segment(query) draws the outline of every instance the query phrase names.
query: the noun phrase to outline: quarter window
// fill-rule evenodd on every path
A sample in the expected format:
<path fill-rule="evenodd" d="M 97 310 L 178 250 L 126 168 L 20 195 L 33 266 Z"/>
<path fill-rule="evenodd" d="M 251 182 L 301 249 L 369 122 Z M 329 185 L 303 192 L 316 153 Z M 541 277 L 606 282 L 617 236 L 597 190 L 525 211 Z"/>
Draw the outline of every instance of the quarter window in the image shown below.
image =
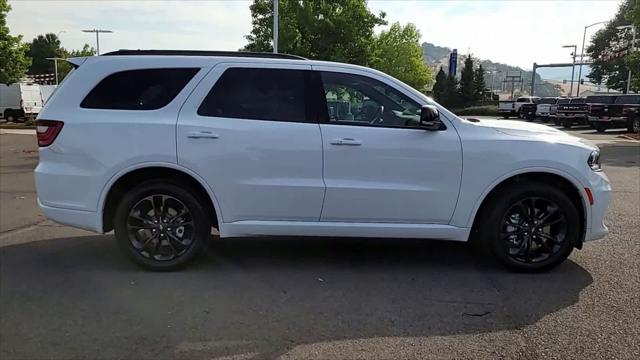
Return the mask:
<path fill-rule="evenodd" d="M 197 113 L 202 116 L 263 120 L 302 122 L 306 121 L 305 92 L 305 70 L 250 68 L 232 68 L 225 71 L 213 87 L 200 106 Z"/>
<path fill-rule="evenodd" d="M 392 127 L 415 127 L 419 125 L 421 106 L 397 90 L 377 80 L 363 76 L 332 72 L 322 72 L 322 78 L 328 114 L 329 123 Z"/>
<path fill-rule="evenodd" d="M 199 70 L 199 68 L 170 68 L 166 69 L 151 69 L 131 70 L 118 72 L 108 76 L 92 89 L 80 104 L 81 108 L 102 109 L 133 110 L 152 110 L 162 108 L 174 99 L 177 95 Z"/>

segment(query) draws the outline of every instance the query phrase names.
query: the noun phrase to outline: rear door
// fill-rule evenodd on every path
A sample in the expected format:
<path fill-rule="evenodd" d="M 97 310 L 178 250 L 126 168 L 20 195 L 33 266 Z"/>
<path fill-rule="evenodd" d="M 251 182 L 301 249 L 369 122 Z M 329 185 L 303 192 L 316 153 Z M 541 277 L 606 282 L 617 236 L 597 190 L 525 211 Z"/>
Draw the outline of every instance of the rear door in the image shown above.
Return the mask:
<path fill-rule="evenodd" d="M 22 104 L 25 114 L 38 114 L 42 108 L 42 100 L 40 92 L 40 88 L 38 84 L 20 84 L 21 96 Z"/>
<path fill-rule="evenodd" d="M 248 62 L 218 64 L 197 87 L 180 111 L 177 128 L 178 163 L 201 175 L 211 187 L 220 206 L 224 223 L 246 220 L 319 221 L 324 193 L 324 184 L 322 178 L 322 146 L 319 125 L 308 110 L 305 102 L 310 66 L 299 64 L 269 64 Z"/>

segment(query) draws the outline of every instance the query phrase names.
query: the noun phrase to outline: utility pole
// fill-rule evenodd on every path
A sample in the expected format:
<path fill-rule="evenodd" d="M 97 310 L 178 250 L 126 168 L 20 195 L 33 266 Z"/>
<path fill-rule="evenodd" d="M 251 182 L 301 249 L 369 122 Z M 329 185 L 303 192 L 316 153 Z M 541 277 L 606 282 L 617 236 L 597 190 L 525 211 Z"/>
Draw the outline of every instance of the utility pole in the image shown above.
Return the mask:
<path fill-rule="evenodd" d="M 579 72 L 577 88 L 577 94 L 575 95 L 579 96 L 580 92 L 581 79 L 582 71 L 582 65 L 584 61 L 584 51 L 586 35 L 586 32 L 588 28 L 596 25 L 607 23 L 607 21 L 600 21 L 602 22 L 598 22 L 585 26 L 584 29 L 582 47 L 580 58 Z"/>
<path fill-rule="evenodd" d="M 95 33 L 96 37 L 96 49 L 97 55 L 100 55 L 99 38 L 99 33 L 110 33 L 114 32 L 110 30 L 98 29 L 92 29 L 90 30 L 81 30 L 84 32 L 91 33 Z"/>
<path fill-rule="evenodd" d="M 627 29 L 631 29 L 632 33 L 632 42 L 630 48 L 631 52 L 635 51 L 636 30 L 634 26 L 632 25 L 627 25 L 623 26 L 618 26 L 617 29 L 620 30 Z M 628 74 L 626 88 L 626 93 L 628 94 L 630 90 L 630 85 L 632 72 L 630 68 L 628 68 Z"/>
<path fill-rule="evenodd" d="M 572 72 L 570 88 L 569 97 L 573 96 L 573 84 L 575 69 L 575 62 L 577 49 L 577 45 L 564 45 L 563 48 L 573 48 L 574 50 L 571 54 L 573 59 L 572 64 Z"/>
<path fill-rule="evenodd" d="M 273 53 L 278 53 L 278 30 L 279 32 L 278 25 L 279 21 L 278 4 L 278 0 L 273 0 L 274 2 L 274 6 L 273 27 Z"/>

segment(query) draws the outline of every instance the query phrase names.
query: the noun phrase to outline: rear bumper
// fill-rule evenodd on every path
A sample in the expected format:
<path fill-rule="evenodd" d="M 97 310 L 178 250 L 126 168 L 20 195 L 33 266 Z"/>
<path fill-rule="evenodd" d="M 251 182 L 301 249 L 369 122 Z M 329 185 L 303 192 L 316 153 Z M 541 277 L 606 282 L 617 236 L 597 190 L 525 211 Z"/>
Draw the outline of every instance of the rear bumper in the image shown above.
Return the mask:
<path fill-rule="evenodd" d="M 103 233 L 102 228 L 102 222 L 97 212 L 71 209 L 67 209 L 43 205 L 39 198 L 37 200 L 38 205 L 45 215 L 48 218 L 58 223 L 99 233 Z"/>

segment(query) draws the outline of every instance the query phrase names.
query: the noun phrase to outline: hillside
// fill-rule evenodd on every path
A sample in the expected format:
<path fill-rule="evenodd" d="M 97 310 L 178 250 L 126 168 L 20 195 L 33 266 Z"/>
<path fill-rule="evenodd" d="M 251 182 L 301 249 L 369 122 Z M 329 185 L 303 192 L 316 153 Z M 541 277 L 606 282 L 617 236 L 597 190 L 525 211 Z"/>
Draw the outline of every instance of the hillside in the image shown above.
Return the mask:
<path fill-rule="evenodd" d="M 514 86 L 515 93 L 520 93 L 521 87 L 523 94 L 528 94 L 531 80 L 532 72 L 524 70 L 522 68 L 505 64 L 494 62 L 490 60 L 474 58 L 474 64 L 481 64 L 485 70 L 494 72 L 493 76 L 488 73 L 485 78 L 488 87 L 492 87 L 498 90 L 503 89 L 505 93 L 511 93 L 511 84 L 503 83 L 506 75 L 516 75 L 521 74 L 523 81 L 522 87 L 519 83 Z M 426 63 L 437 71 L 441 67 L 448 72 L 448 59 L 452 49 L 435 45 L 424 41 L 422 45 L 424 59 Z M 545 96 L 557 96 L 562 93 L 557 87 L 550 83 L 542 80 L 539 74 L 536 74 L 536 95 Z M 467 54 L 459 54 L 458 59 L 458 78 L 460 75 L 460 69 L 462 69 Z"/>

